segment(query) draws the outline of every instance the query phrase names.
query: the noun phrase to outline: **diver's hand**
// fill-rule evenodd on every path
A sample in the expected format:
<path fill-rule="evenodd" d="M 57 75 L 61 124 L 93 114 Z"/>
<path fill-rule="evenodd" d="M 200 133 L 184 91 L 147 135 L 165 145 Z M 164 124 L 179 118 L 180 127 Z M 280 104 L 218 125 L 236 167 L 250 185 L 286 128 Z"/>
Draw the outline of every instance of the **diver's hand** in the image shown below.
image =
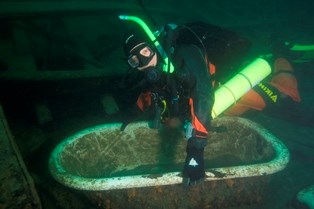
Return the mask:
<path fill-rule="evenodd" d="M 189 139 L 188 144 L 186 150 L 186 156 L 183 171 L 183 182 L 182 182 L 184 186 L 196 185 L 197 184 L 204 181 L 205 177 L 204 162 L 204 146 L 200 148 L 195 147 L 192 140 L 191 142 Z M 199 140 L 208 141 L 205 139 L 201 139 Z"/>

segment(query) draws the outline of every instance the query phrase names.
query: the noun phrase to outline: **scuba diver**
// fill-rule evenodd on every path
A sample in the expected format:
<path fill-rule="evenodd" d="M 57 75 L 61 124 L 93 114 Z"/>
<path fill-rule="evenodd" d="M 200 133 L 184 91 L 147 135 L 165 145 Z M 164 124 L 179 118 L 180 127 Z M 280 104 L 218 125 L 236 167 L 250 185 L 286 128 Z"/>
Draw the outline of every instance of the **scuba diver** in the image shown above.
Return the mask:
<path fill-rule="evenodd" d="M 126 33 L 123 40 L 123 47 L 127 62 L 130 68 L 129 72 L 123 80 L 122 92 L 117 100 L 127 107 L 127 113 L 134 120 L 134 115 L 151 114 L 154 122 L 153 127 L 159 128 L 161 122 L 167 126 L 176 127 L 184 126 L 185 136 L 187 140 L 186 157 L 183 172 L 183 181 L 185 185 L 194 184 L 205 178 L 204 163 L 204 147 L 208 144 L 207 137 L 209 131 L 224 131 L 224 127 L 211 127 L 211 113 L 215 101 L 214 91 L 222 83 L 226 82 L 236 71 L 245 65 L 251 44 L 248 40 L 231 31 L 204 22 L 193 22 L 182 25 L 167 25 L 158 31 L 158 37 L 174 67 L 174 72 L 172 72 L 153 43 L 139 30 L 133 30 Z M 225 115 L 242 115 L 250 109 L 284 115 L 293 114 L 297 103 L 301 102 L 296 78 L 293 73 L 293 67 L 286 58 L 287 53 L 284 47 L 275 44 L 272 49 L 273 55 L 267 58 L 268 62 L 273 64 L 272 75 L 265 79 L 248 92 L 234 105 L 224 112 Z"/>
<path fill-rule="evenodd" d="M 246 40 L 239 38 L 236 34 L 212 25 L 200 22 L 195 22 L 179 26 L 174 26 L 166 25 L 159 32 L 159 38 L 165 47 L 167 55 L 173 64 L 175 72 L 171 73 L 169 68 L 163 69 L 166 64 L 152 43 L 139 31 L 130 31 L 125 34 L 124 38 L 123 47 L 131 73 L 131 79 L 124 79 L 124 95 L 119 98 L 131 107 L 135 103 L 136 110 L 129 109 L 128 115 L 141 110 L 145 112 L 147 106 L 152 107 L 155 120 L 154 127 L 159 128 L 160 121 L 169 126 L 176 127 L 184 126 L 185 137 L 187 141 L 186 152 L 186 156 L 183 169 L 183 185 L 193 185 L 203 181 L 205 177 L 204 162 L 204 149 L 208 142 L 207 137 L 209 131 L 219 131 L 219 127 L 211 127 L 211 121 L 212 119 L 211 114 L 215 99 L 214 95 L 215 79 L 217 77 L 216 70 L 217 65 L 221 70 L 229 64 L 228 69 L 232 65 L 224 60 L 234 60 L 248 48 L 249 44 Z M 233 55 L 227 53 L 231 47 L 241 50 L 234 50 Z M 226 59 L 226 55 L 234 58 Z M 127 83 L 132 84 L 137 83 L 131 87 Z"/>

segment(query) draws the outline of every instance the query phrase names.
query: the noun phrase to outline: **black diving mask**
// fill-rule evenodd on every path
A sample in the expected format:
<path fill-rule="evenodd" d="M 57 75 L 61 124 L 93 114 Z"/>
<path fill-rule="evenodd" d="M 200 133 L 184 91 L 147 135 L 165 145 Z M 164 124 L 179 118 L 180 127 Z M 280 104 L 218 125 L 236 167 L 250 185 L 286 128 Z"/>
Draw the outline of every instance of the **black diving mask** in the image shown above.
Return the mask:
<path fill-rule="evenodd" d="M 144 43 L 137 46 L 133 49 L 131 50 L 130 55 L 128 58 L 128 64 L 133 68 L 142 67 L 148 65 L 149 63 L 152 59 L 155 54 L 154 50 L 146 43 Z"/>

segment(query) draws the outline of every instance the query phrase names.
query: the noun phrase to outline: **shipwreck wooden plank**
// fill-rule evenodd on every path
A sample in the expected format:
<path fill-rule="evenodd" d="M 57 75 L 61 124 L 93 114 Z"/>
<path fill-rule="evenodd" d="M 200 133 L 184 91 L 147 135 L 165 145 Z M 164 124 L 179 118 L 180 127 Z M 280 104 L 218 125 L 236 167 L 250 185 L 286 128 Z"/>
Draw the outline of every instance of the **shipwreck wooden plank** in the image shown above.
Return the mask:
<path fill-rule="evenodd" d="M 12 135 L 1 104 L 0 105 L 0 170 L 0 208 L 4 209 L 8 208 L 13 209 L 41 209 L 41 203 L 32 178 L 28 172 L 21 155 Z"/>

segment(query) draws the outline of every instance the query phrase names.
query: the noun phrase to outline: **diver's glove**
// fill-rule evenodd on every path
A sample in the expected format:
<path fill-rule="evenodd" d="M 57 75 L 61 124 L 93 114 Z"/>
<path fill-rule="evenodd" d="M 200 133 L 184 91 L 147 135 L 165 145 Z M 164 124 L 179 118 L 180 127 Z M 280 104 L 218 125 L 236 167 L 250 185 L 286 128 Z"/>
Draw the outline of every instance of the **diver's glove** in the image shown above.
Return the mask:
<path fill-rule="evenodd" d="M 195 185 L 203 181 L 205 177 L 204 162 L 204 147 L 206 146 L 200 147 L 196 147 L 194 146 L 194 142 L 195 140 L 199 140 L 208 141 L 205 139 L 195 139 L 195 137 L 193 137 L 188 140 L 188 143 L 186 149 L 186 156 L 183 171 L 183 185 L 186 186 Z"/>

